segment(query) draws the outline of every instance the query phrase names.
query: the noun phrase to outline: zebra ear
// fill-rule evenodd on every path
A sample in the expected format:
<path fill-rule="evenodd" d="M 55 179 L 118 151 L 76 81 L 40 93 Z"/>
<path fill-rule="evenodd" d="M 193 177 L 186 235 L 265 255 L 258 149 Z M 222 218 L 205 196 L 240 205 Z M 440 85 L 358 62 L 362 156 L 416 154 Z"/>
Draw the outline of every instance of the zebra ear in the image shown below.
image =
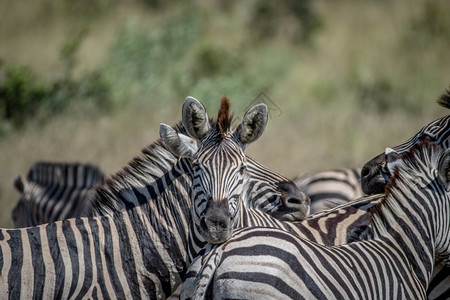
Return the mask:
<path fill-rule="evenodd" d="M 19 191 L 21 193 L 25 192 L 24 191 L 24 184 L 22 179 L 21 176 L 18 175 L 14 178 L 13 183 L 13 184 L 17 191 Z"/>
<path fill-rule="evenodd" d="M 182 123 L 188 134 L 193 138 L 199 140 L 209 131 L 210 125 L 208 117 L 204 106 L 196 99 L 192 97 L 188 96 L 185 100 L 182 110 Z"/>
<path fill-rule="evenodd" d="M 447 191 L 449 191 L 450 185 L 450 149 L 446 151 L 445 151 L 441 158 L 440 159 L 438 165 L 438 178 L 440 182 L 444 185 Z"/>
<path fill-rule="evenodd" d="M 234 133 L 241 142 L 244 148 L 246 145 L 251 143 L 257 140 L 262 134 L 266 126 L 268 119 L 268 109 L 266 104 L 258 104 L 249 109 L 244 116 L 241 122 Z"/>
<path fill-rule="evenodd" d="M 185 135 L 176 132 L 173 128 L 168 125 L 161 123 L 160 126 L 160 137 L 165 143 L 168 149 L 177 157 L 192 157 L 197 151 L 197 142 L 193 139 Z"/>

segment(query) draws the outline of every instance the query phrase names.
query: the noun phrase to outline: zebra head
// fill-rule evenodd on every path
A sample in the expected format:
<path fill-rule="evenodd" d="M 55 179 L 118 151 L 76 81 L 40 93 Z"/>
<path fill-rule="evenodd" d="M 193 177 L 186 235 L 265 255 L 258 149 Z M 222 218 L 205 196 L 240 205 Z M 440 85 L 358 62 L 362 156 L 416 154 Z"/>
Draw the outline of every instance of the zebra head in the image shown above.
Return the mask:
<path fill-rule="evenodd" d="M 169 126 L 161 123 L 160 132 L 161 136 L 170 150 L 178 157 L 188 157 L 192 165 L 193 174 L 192 205 L 192 217 L 198 231 L 207 242 L 214 244 L 222 243 L 229 238 L 238 222 L 238 214 L 241 203 L 246 203 L 246 197 L 260 197 L 272 202 L 274 197 L 278 197 L 280 203 L 288 203 L 295 207 L 292 201 L 295 199 L 303 205 L 307 202 L 303 213 L 305 219 L 309 205 L 309 198 L 288 187 L 289 183 L 276 183 L 263 185 L 249 182 L 250 169 L 258 165 L 254 161 L 250 163 L 244 152 L 246 146 L 259 138 L 265 129 L 268 117 L 268 110 L 266 104 L 259 104 L 249 109 L 244 116 L 242 121 L 234 131 L 231 129 L 232 117 L 229 111 L 229 100 L 223 96 L 216 123 L 211 124 L 203 106 L 198 100 L 188 96 L 183 106 L 182 122 L 185 129 L 190 137 L 178 133 Z M 249 192 L 249 189 L 259 189 L 260 193 Z M 262 170 L 259 184 L 265 180 Z M 291 181 L 292 187 L 296 185 Z"/>
<path fill-rule="evenodd" d="M 432 122 L 425 126 L 417 133 L 406 142 L 392 148 L 388 148 L 385 152 L 380 154 L 372 159 L 364 165 L 361 171 L 361 186 L 364 193 L 369 194 L 383 193 L 386 185 L 389 181 L 390 176 L 392 175 L 389 169 L 388 164 L 399 160 L 404 153 L 409 152 L 412 147 L 419 144 L 425 140 L 434 144 L 438 144 L 445 149 L 449 149 L 450 137 L 450 115 L 447 115 Z M 438 102 L 442 107 L 450 108 L 450 89 L 439 98 Z"/>

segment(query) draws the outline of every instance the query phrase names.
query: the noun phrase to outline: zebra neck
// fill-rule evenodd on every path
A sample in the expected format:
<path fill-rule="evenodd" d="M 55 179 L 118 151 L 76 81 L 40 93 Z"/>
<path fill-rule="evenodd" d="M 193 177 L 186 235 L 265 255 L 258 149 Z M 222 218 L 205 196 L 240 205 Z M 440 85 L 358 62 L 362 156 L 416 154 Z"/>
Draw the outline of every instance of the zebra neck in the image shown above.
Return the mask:
<path fill-rule="evenodd" d="M 188 266 L 188 249 L 190 249 L 189 227 L 190 219 L 190 194 L 191 180 L 181 180 L 186 176 L 182 176 L 164 188 L 164 192 L 154 198 L 150 197 L 147 203 L 126 210 L 118 211 L 116 215 L 122 229 L 127 229 L 124 233 L 128 235 L 132 232 L 129 243 L 134 257 L 142 257 L 141 261 L 146 271 L 138 274 L 140 282 L 147 282 L 150 278 L 152 283 L 160 282 L 165 295 L 169 296 L 182 281 Z M 146 197 L 152 193 L 150 189 L 137 192 Z"/>
<path fill-rule="evenodd" d="M 90 199 L 91 206 L 85 210 L 92 215 L 102 215 L 122 209 L 127 203 L 122 203 L 123 199 L 118 195 L 121 191 L 138 187 L 142 187 L 154 182 L 168 173 L 175 171 L 182 173 L 186 170 L 183 169 L 186 163 L 179 164 L 176 159 L 166 148 L 162 140 L 158 140 L 142 150 L 140 154 L 132 160 L 123 168 L 115 174 L 106 179 L 104 184 L 96 189 Z"/>
<path fill-rule="evenodd" d="M 398 180 L 396 183 L 397 187 L 392 189 L 386 197 L 374 210 L 372 217 L 372 225 L 375 239 L 381 239 L 391 247 L 397 250 L 404 259 L 409 262 L 412 271 L 423 286 L 427 286 L 430 280 L 434 263 L 435 256 L 436 224 L 432 221 L 436 219 L 436 206 L 430 203 L 431 199 L 435 197 L 434 192 L 429 193 L 424 189 L 420 190 L 416 187 Z"/>
<path fill-rule="evenodd" d="M 91 205 L 92 215 L 104 215 L 109 213 L 131 208 L 148 203 L 150 200 L 154 200 L 162 194 L 169 192 L 166 188 L 171 186 L 175 182 L 191 182 L 189 174 L 190 171 L 189 166 L 185 159 L 179 159 L 173 167 L 162 176 L 154 180 L 150 178 L 148 182 L 139 181 L 135 181 L 125 176 L 121 182 L 117 180 L 107 180 L 103 186 L 97 188 L 92 196 Z"/>

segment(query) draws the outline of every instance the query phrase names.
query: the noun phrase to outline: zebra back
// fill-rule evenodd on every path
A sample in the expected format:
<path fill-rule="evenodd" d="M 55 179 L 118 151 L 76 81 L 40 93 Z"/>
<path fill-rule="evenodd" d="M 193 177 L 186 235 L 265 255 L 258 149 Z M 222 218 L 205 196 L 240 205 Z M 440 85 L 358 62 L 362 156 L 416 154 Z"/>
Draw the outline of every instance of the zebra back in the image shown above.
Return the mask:
<path fill-rule="evenodd" d="M 301 191 L 308 195 L 311 201 L 311 208 L 310 213 L 313 214 L 325 210 L 361 197 L 364 195 L 361 188 L 360 174 L 361 170 L 359 167 L 355 169 L 340 169 L 320 172 L 315 174 L 306 174 L 294 179 L 295 184 L 299 187 Z"/>
<path fill-rule="evenodd" d="M 12 213 L 14 223 L 16 227 L 20 227 L 35 226 L 39 224 L 61 220 L 76 216 L 80 216 L 89 203 L 88 196 L 92 188 L 97 185 L 103 183 L 104 176 L 98 167 L 93 166 L 89 164 L 73 163 L 62 163 L 38 162 L 31 167 L 28 173 L 26 182 L 23 182 L 19 176 L 15 179 L 14 184 L 21 194 L 21 196 Z"/>
<path fill-rule="evenodd" d="M 67 163 L 45 162 L 35 162 L 29 170 L 26 181 L 35 183 L 43 186 L 56 185 L 78 188 L 78 189 L 87 188 L 91 188 L 98 184 L 102 184 L 104 179 L 104 173 L 96 166 L 85 163 Z"/>

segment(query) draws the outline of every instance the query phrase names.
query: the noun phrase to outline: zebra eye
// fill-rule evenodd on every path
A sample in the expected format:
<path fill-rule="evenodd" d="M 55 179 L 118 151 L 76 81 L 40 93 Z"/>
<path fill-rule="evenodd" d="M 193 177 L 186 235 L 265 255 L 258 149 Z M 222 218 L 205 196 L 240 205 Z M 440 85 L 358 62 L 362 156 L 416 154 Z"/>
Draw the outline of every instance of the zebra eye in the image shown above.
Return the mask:
<path fill-rule="evenodd" d="M 242 165 L 239 170 L 239 172 L 242 176 L 246 170 L 246 165 Z"/>

